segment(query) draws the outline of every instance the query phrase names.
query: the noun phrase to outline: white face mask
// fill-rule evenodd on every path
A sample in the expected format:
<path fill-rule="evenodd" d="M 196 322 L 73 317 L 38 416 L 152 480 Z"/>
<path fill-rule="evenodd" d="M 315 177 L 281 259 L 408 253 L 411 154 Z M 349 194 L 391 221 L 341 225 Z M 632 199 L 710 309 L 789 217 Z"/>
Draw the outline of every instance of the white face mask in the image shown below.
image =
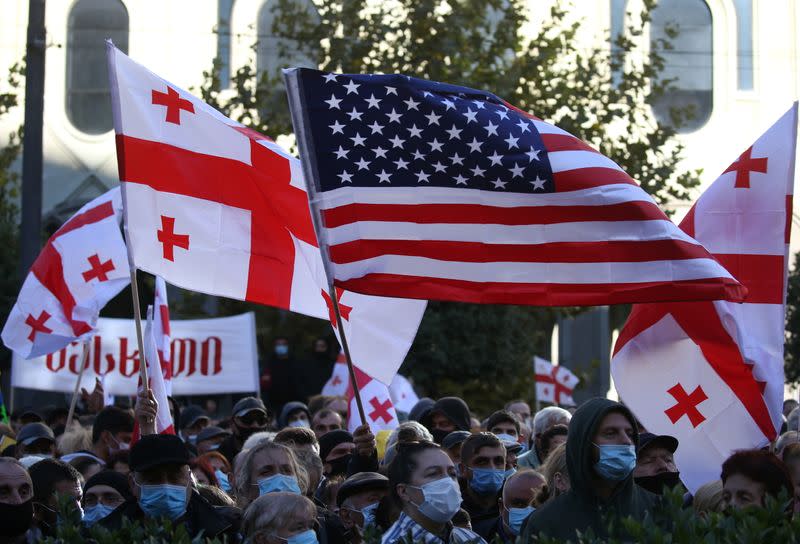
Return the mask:
<path fill-rule="evenodd" d="M 412 502 L 418 509 L 420 513 L 436 523 L 445 523 L 451 520 L 460 508 L 462 500 L 460 489 L 455 479 L 448 476 L 428 483 L 420 487 L 413 487 L 422 491 L 424 499 L 422 504 L 418 505 Z"/>

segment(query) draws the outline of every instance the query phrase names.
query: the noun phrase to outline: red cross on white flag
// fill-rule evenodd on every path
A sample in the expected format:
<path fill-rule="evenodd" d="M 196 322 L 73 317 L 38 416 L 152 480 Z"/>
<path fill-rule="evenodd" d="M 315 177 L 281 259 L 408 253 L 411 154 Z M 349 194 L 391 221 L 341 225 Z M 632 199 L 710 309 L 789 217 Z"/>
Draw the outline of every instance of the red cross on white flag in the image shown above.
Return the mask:
<path fill-rule="evenodd" d="M 537 401 L 566 406 L 575 406 L 575 402 L 572 397 L 572 393 L 579 380 L 568 368 L 559 365 L 555 365 L 545 359 L 535 356 L 534 359 L 534 366 L 536 383 Z"/>
<path fill-rule="evenodd" d="M 373 434 L 381 430 L 392 430 L 398 426 L 399 422 L 388 387 L 380 381 L 373 379 L 357 367 L 354 367 L 357 382 L 367 421 Z M 348 402 L 348 431 L 354 432 L 356 428 L 362 424 L 357 407 L 357 402 L 349 381 L 346 395 Z"/>
<path fill-rule="evenodd" d="M 774 438 L 782 422 L 784 321 L 787 261 L 792 204 L 797 114 L 797 103 L 740 156 L 704 192 L 679 227 L 703 244 L 750 292 L 742 305 L 722 301 L 635 305 L 616 343 L 612 366 L 615 385 L 621 397 L 651 433 L 673 435 L 681 442 L 675 456 L 683 481 L 692 492 L 708 481 L 719 479 L 720 464 L 735 450 L 761 447 Z"/>
<path fill-rule="evenodd" d="M 171 339 L 169 309 L 167 295 L 166 283 L 161 277 L 155 276 L 155 291 L 153 325 L 153 333 L 155 340 L 161 368 L 161 373 L 163 377 L 165 389 L 168 396 L 172 396 L 172 372 Z"/>
<path fill-rule="evenodd" d="M 135 265 L 185 289 L 273 306 L 328 320 L 332 303 L 308 204 L 308 198 L 300 162 L 267 138 L 230 119 L 186 91 L 137 64 L 109 43 L 108 54 L 120 177 L 125 203 L 125 225 Z M 388 383 L 407 354 L 424 312 L 426 302 L 359 295 L 345 291 L 336 293 L 354 361 L 369 375 Z"/>
<path fill-rule="evenodd" d="M 130 280 L 127 252 L 119 226 L 122 213 L 122 205 L 119 188 L 115 188 L 86 204 L 51 236 L 38 256 L 26 278 L 2 331 L 2 340 L 6 346 L 27 359 L 54 352 L 66 346 L 73 341 L 86 339 L 93 333 L 100 311 L 108 301 L 129 284 Z"/>
<path fill-rule="evenodd" d="M 419 400 L 419 398 L 409 380 L 401 374 L 397 374 L 389 386 L 390 394 L 396 409 L 404 412 L 409 413 Z"/>
<path fill-rule="evenodd" d="M 333 369 L 331 376 L 323 387 L 321 394 L 328 396 L 345 396 L 348 388 L 349 375 L 345 358 L 344 353 L 340 352 Z"/>

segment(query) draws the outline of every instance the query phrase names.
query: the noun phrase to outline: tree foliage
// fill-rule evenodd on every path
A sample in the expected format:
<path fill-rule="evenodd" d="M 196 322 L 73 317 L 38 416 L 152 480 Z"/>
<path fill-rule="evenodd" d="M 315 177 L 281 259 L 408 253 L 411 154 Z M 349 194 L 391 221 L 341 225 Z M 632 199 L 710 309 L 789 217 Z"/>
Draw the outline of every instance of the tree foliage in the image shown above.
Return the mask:
<path fill-rule="evenodd" d="M 236 69 L 231 82 L 234 92 L 222 92 L 216 62 L 200 91 L 204 99 L 238 121 L 274 138 L 292 132 L 285 94 L 278 71 L 257 73 L 256 53 L 260 39 L 279 51 L 284 66 L 302 63 L 329 71 L 349 73 L 399 73 L 486 90 L 577 135 L 620 164 L 661 204 L 688 198 L 690 190 L 699 184 L 699 172 L 682 170 L 679 166 L 683 151 L 673 129 L 693 112 L 675 109 L 671 126 L 658 124 L 648 105 L 669 91 L 671 83 L 659 77 L 665 65 L 661 53 L 671 46 L 667 39 L 641 47 L 655 0 L 646 0 L 642 12 L 628 14 L 626 30 L 610 41 L 587 48 L 578 36 L 584 22 L 574 7 L 558 2 L 539 23 L 528 20 L 533 5 L 522 0 L 397 0 L 371 3 L 365 0 L 314 0 L 314 12 L 297 0 L 275 0 L 273 26 L 269 35 L 254 37 L 252 61 Z M 431 303 L 404 370 L 411 373 L 426 394 L 464 394 L 474 406 L 496 407 L 498 399 L 530 392 L 531 355 L 549 353 L 549 338 L 557 311 L 527 307 L 462 305 Z"/>

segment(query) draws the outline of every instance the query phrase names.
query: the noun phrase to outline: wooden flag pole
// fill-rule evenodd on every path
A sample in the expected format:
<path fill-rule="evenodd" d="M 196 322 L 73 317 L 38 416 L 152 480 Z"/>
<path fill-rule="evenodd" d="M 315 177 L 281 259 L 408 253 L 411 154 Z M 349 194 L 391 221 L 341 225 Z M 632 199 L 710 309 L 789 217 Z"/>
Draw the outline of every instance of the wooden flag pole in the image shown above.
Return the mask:
<path fill-rule="evenodd" d="M 73 419 L 78 395 L 78 393 L 88 358 L 89 352 L 89 344 L 91 339 L 83 341 L 81 364 L 74 389 L 71 401 L 65 426 L 65 431 L 69 431 L 71 423 Z"/>
<path fill-rule="evenodd" d="M 340 337 L 342 342 L 342 348 L 344 352 L 348 368 L 349 375 L 362 426 L 367 424 L 367 422 L 358 384 L 347 341 L 340 312 L 338 300 L 333 282 L 329 282 L 329 295 L 332 302 Z"/>
<path fill-rule="evenodd" d="M 140 377 L 143 389 L 145 392 L 149 390 L 149 385 L 147 367 L 145 356 L 143 339 L 141 321 L 141 313 L 140 309 L 138 287 L 136 277 L 136 270 L 132 265 L 130 269 L 131 281 L 131 286 L 133 302 L 134 317 L 139 351 L 140 373 Z"/>

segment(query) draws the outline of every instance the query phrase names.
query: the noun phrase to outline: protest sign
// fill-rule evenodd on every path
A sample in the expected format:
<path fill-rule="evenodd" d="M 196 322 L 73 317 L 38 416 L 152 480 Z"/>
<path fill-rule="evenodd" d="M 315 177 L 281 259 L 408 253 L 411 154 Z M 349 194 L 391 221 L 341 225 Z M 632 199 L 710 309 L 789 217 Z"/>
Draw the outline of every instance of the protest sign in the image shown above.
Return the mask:
<path fill-rule="evenodd" d="M 258 369 L 254 313 L 250 313 L 221 318 L 171 321 L 173 396 L 258 391 Z M 84 388 L 92 384 L 97 376 L 103 381 L 105 392 L 114 395 L 135 395 L 139 376 L 139 357 L 133 320 L 123 319 L 100 318 L 97 325 L 98 333 L 91 339 L 88 361 L 82 380 Z M 39 390 L 72 392 L 79 371 L 81 356 L 81 343 L 74 342 L 61 350 L 35 359 L 25 360 L 15 354 L 12 369 L 12 386 Z"/>

